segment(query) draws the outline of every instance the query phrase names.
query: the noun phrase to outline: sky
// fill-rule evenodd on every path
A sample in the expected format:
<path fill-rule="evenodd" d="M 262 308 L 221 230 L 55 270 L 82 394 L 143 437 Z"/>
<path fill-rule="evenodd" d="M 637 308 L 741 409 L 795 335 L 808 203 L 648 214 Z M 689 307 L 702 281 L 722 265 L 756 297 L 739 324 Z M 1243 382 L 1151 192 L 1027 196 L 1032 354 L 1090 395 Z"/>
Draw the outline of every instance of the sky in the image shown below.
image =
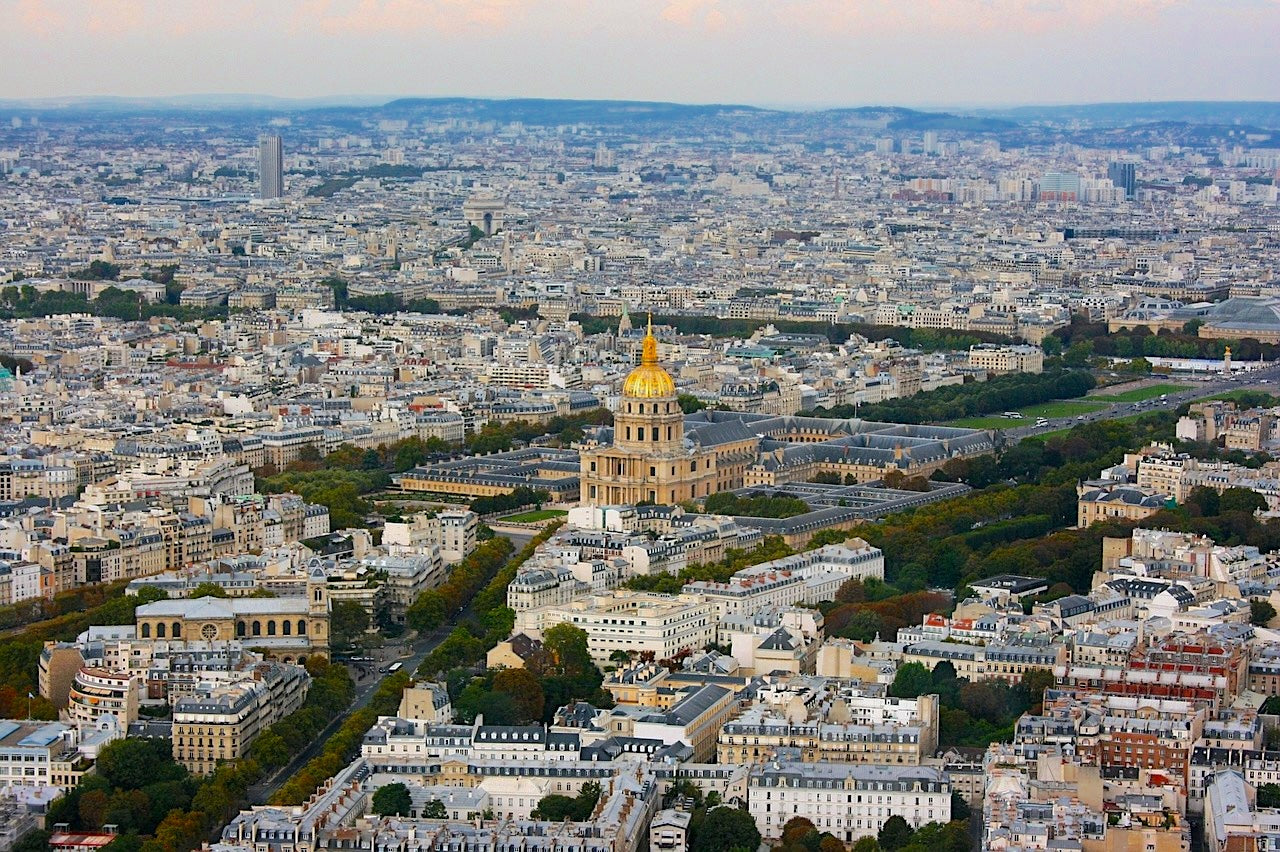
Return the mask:
<path fill-rule="evenodd" d="M 796 107 L 861 105 L 966 106 L 1165 100 L 1280 100 L 1280 0 L 0 0 L 0 99 L 109 95 L 133 97 L 235 93 L 307 98 L 378 95 L 635 99 Z"/>

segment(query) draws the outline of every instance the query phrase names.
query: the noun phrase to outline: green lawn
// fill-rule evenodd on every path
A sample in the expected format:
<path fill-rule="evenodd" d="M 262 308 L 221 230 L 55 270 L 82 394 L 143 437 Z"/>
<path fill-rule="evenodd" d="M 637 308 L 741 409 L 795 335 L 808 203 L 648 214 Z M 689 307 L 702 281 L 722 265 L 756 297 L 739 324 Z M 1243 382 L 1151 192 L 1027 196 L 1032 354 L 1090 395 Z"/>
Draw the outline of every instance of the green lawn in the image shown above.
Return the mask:
<path fill-rule="evenodd" d="M 544 510 L 531 511 L 507 516 L 500 518 L 499 521 L 507 521 L 515 523 L 533 523 L 558 518 L 567 515 L 567 511 L 563 510 L 544 509 Z"/>
<path fill-rule="evenodd" d="M 1162 383 L 1111 394 L 1101 394 L 1088 396 L 1090 400 L 1103 400 L 1113 402 L 1138 402 L 1158 397 L 1162 395 L 1175 393 L 1185 390 L 1190 386 L 1180 384 Z"/>
<path fill-rule="evenodd" d="M 1033 421 L 1038 417 L 1053 418 L 1070 417 L 1093 412 L 1106 407 L 1108 402 L 1092 402 L 1080 400 L 1060 400 L 1017 409 L 1023 416 L 1022 420 L 1006 418 L 997 414 L 959 419 L 946 424 L 952 426 L 983 429 L 1006 428 L 1029 425 L 1026 420 Z"/>

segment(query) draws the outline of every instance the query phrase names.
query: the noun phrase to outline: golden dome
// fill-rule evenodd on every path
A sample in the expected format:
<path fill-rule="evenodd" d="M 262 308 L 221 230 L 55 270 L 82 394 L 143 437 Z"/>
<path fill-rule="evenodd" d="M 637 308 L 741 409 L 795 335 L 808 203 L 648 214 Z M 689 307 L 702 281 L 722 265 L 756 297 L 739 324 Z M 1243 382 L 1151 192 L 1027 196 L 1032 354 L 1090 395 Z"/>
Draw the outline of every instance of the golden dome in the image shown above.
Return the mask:
<path fill-rule="evenodd" d="M 648 399 L 674 396 L 676 391 L 673 379 L 658 363 L 656 339 L 653 335 L 650 317 L 648 332 L 643 342 L 641 364 L 628 375 L 623 386 L 623 396 L 630 398 Z"/>

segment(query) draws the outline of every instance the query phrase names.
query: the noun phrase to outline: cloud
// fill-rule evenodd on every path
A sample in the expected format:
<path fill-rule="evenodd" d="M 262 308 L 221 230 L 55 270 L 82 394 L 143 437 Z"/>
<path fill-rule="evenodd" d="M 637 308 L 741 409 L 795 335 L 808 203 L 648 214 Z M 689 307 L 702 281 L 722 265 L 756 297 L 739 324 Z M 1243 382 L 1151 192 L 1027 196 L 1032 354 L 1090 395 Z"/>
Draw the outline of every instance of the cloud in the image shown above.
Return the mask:
<path fill-rule="evenodd" d="M 291 29 L 298 31 L 313 29 L 332 35 L 351 34 L 428 32 L 454 34 L 469 31 L 488 31 L 506 29 L 522 17 L 526 5 L 517 0 L 308 0 L 296 6 L 296 11 L 291 17 Z"/>
<path fill-rule="evenodd" d="M 13 22 L 16 29 L 37 37 L 47 37 L 66 26 L 66 17 L 58 10 L 39 0 L 19 0 Z"/>

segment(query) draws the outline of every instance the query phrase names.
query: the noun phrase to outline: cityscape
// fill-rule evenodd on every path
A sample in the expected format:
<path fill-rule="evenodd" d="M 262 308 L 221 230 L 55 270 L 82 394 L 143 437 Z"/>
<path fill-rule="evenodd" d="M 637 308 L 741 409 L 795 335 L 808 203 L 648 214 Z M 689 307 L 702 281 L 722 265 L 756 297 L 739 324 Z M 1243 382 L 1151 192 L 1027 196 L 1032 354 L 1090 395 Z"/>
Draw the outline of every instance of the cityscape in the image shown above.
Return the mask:
<path fill-rule="evenodd" d="M 1280 848 L 1280 106 L 1224 70 L 1217 93 L 1158 87 L 1094 98 L 1088 74 L 1040 97 L 1044 68 L 988 97 L 956 80 L 913 98 L 833 85 L 819 97 L 800 84 L 827 55 L 824 38 L 778 25 L 779 54 L 800 64 L 750 97 L 710 72 L 742 68 L 723 43 L 764 13 L 720 2 L 666 4 L 662 26 L 691 27 L 707 47 L 709 78 L 675 85 L 685 42 L 640 16 L 636 47 L 672 40 L 669 69 L 620 55 L 595 76 L 586 35 L 575 82 L 532 64 L 507 96 L 492 91 L 495 67 L 476 68 L 470 93 L 451 77 L 375 87 L 391 57 L 361 52 L 383 26 L 451 52 L 477 28 L 541 32 L 511 4 L 358 3 L 369 25 L 282 24 L 280 57 L 225 56 L 219 71 L 202 62 L 221 29 L 173 29 L 165 8 L 113 23 L 35 2 L 14 24 L 37 41 L 85 27 L 112 40 L 101 86 L 77 62 L 11 87 L 0 110 L 0 852 L 842 852 L 1263 852 Z M 300 41 L 349 38 L 352 85 L 392 95 L 349 94 L 292 59 Z M 134 25 L 191 51 L 190 68 L 158 50 L 149 69 L 122 70 L 116 57 Z M 937 28 L 909 1 L 898 23 L 867 11 L 865 39 L 914 25 L 926 44 Z M 1007 4 L 1010 28 L 1040 26 L 1058 12 Z M 1256 20 L 1280 25 L 1275 9 L 1252 10 L 1206 33 L 1207 40 Z M 1164 8 L 1142 12 L 1157 35 L 1182 25 Z M 600 44 L 616 44 L 616 11 L 601 11 Z M 260 93 L 234 94 L 246 68 Z M 254 40 L 283 13 L 264 9 Z"/>

